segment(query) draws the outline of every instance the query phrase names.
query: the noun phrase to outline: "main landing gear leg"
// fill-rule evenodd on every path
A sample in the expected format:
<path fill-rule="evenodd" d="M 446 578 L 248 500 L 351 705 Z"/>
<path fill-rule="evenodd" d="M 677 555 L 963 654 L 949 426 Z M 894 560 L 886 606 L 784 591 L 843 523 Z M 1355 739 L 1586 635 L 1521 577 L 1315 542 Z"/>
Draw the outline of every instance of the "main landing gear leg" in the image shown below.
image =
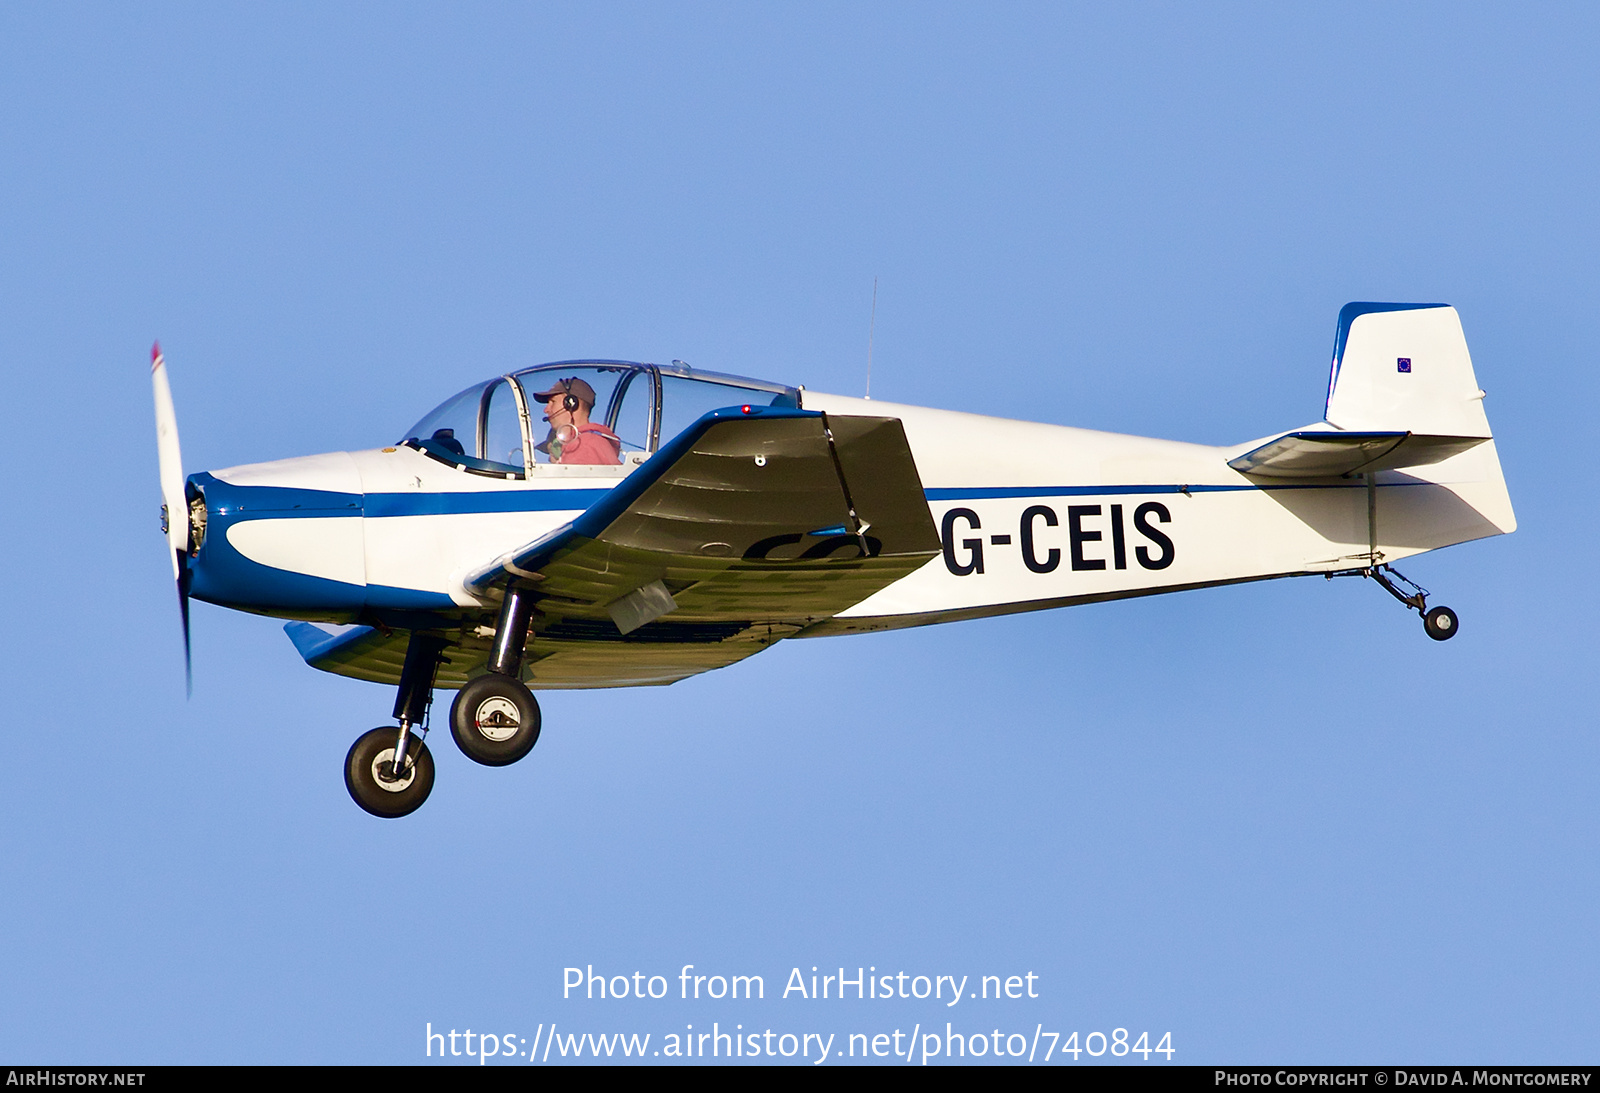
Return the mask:
<path fill-rule="evenodd" d="M 446 641 L 442 636 L 414 632 L 409 639 L 394 712 L 399 727 L 378 727 L 360 736 L 347 755 L 345 774 L 347 788 L 358 806 L 376 816 L 391 818 L 407 815 L 423 805 L 432 789 L 435 772 L 433 760 L 424 742 L 426 717 Z"/>
<path fill-rule="evenodd" d="M 478 763 L 491 766 L 506 766 L 524 757 L 537 742 L 541 727 L 541 714 L 535 698 L 519 679 L 533 607 L 533 597 L 525 589 L 508 587 L 497 625 L 487 673 L 469 682 L 457 695 L 451 710 L 451 733 L 463 753 Z"/>
<path fill-rule="evenodd" d="M 1429 609 L 1427 605 L 1428 591 L 1405 577 L 1391 566 L 1384 564 L 1369 567 L 1359 571 L 1362 576 L 1371 578 L 1403 604 L 1415 610 L 1422 616 L 1425 631 L 1430 638 L 1439 641 L 1447 640 L 1456 634 L 1458 627 L 1457 615 L 1449 608 L 1441 605 Z"/>

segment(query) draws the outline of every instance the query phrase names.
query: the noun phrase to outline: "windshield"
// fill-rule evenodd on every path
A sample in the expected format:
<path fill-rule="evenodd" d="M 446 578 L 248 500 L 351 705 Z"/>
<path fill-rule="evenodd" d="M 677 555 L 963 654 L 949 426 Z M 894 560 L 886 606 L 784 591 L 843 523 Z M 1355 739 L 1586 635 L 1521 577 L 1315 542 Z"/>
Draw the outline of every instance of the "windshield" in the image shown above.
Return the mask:
<path fill-rule="evenodd" d="M 484 391 L 493 381 L 486 381 L 462 391 L 443 402 L 409 429 L 402 440 L 436 440 L 459 455 L 468 454 L 464 444 L 474 443 L 477 425 L 478 409 Z"/>
<path fill-rule="evenodd" d="M 513 389 L 507 377 L 496 377 L 463 390 L 437 407 L 410 429 L 402 441 L 446 462 L 483 474 L 519 476 L 525 473 L 526 457 L 522 418 Z"/>

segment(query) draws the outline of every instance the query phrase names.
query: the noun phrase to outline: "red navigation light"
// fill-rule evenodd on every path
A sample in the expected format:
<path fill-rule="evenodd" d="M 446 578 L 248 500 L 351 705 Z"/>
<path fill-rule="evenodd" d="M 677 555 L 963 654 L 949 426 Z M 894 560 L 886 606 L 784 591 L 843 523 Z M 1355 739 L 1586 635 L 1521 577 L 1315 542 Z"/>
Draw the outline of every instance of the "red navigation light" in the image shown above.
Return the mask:
<path fill-rule="evenodd" d="M 752 413 L 752 405 L 747 404 L 741 407 L 741 412 L 747 415 Z"/>

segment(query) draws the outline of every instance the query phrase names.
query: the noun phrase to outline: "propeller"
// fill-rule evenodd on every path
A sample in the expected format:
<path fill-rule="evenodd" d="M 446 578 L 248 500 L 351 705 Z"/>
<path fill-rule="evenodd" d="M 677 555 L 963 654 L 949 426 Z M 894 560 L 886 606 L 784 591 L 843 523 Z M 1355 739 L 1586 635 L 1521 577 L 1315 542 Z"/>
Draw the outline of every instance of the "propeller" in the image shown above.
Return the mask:
<path fill-rule="evenodd" d="M 189 611 L 191 529 L 177 426 L 165 362 L 158 343 L 152 346 L 151 359 L 160 479 L 163 498 L 164 524 L 177 587 L 183 629 L 187 694 L 192 694 L 192 677 Z"/>

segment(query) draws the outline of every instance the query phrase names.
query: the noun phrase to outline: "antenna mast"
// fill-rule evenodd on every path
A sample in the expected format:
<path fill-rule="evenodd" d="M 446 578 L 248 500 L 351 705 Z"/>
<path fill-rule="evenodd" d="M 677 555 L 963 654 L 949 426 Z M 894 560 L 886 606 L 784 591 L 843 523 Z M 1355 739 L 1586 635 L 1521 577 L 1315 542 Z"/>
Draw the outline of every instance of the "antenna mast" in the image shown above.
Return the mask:
<path fill-rule="evenodd" d="M 872 300 L 871 315 L 869 323 L 869 342 L 867 360 L 866 390 L 865 399 L 870 400 L 871 369 L 873 348 L 873 338 L 875 327 L 876 300 L 878 284 L 878 279 L 875 275 Z"/>

